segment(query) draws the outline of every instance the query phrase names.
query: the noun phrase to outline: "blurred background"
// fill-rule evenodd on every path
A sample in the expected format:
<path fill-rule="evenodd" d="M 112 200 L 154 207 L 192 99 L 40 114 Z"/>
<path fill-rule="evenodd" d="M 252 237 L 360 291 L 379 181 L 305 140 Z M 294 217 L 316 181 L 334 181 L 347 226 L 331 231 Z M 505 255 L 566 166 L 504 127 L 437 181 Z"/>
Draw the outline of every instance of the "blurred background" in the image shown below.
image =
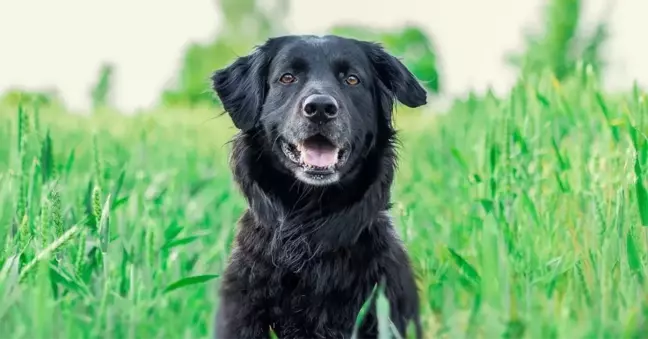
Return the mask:
<path fill-rule="evenodd" d="M 54 92 L 74 111 L 86 111 L 92 107 L 98 84 L 105 86 L 105 102 L 126 113 L 163 104 L 195 103 L 209 99 L 207 77 L 211 71 L 231 61 L 235 55 L 244 54 L 268 36 L 290 33 L 324 34 L 332 32 L 383 41 L 394 52 L 406 60 L 421 80 L 429 82 L 431 91 L 438 93 L 433 102 L 438 107 L 457 95 L 463 95 L 472 90 L 483 92 L 490 87 L 497 93 L 506 93 L 522 69 L 539 69 L 538 64 L 568 72 L 575 60 L 581 57 L 598 68 L 609 90 L 627 90 L 635 79 L 644 86 L 648 80 L 648 48 L 644 42 L 648 24 L 643 18 L 648 11 L 648 2 L 641 0 L 488 0 L 460 0 L 448 1 L 426 0 L 375 1 L 369 0 L 330 0 L 326 1 L 294 0 L 114 0 L 108 1 L 90 0 L 5 0 L 0 3 L 0 93 L 16 90 Z"/>
<path fill-rule="evenodd" d="M 0 245 L 0 332 L 8 339 L 61 338 L 211 338 L 219 278 L 229 256 L 237 221 L 247 205 L 232 180 L 228 163 L 231 136 L 237 132 L 210 89 L 209 76 L 269 37 L 288 33 L 337 34 L 380 42 L 403 61 L 429 91 L 431 104 L 416 110 L 400 106 L 394 116 L 402 146 L 393 190 L 393 220 L 410 255 L 417 276 L 426 338 L 644 338 L 648 332 L 648 117 L 647 0 L 22 0 L 0 0 Z"/>

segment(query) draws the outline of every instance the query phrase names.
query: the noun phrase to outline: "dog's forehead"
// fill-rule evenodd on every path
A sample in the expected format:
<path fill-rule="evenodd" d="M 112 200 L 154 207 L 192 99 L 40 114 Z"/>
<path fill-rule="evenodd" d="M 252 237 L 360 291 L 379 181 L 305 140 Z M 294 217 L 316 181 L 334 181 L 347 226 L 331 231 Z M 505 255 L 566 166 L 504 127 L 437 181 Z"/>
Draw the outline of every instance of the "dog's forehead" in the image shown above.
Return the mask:
<path fill-rule="evenodd" d="M 364 54 L 357 41 L 335 36 L 300 36 L 287 42 L 279 49 L 277 61 L 281 63 L 296 59 L 304 60 L 327 59 L 330 61 L 338 61 L 343 60 L 352 61 L 357 64 L 368 60 Z"/>

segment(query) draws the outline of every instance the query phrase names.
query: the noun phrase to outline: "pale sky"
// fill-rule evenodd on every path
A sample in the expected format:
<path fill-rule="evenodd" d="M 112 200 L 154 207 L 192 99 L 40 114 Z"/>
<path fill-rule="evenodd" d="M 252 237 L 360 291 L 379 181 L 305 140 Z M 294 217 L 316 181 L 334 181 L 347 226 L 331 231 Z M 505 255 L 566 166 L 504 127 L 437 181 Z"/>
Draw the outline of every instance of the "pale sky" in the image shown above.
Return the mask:
<path fill-rule="evenodd" d="M 219 19 L 214 0 L 0 0 L 0 92 L 14 86 L 32 89 L 57 87 L 69 106 L 77 111 L 89 108 L 89 92 L 102 61 L 115 63 L 115 102 L 124 111 L 149 107 L 155 103 L 161 91 L 176 73 L 185 46 L 191 41 L 206 41 L 216 31 Z M 539 21 L 543 0 L 397 0 L 292 0 L 292 11 L 287 21 L 294 33 L 324 33 L 326 29 L 337 23 L 366 24 L 379 27 L 395 27 L 407 22 L 419 24 L 431 34 L 440 54 L 444 85 L 449 94 L 462 94 L 471 89 L 482 91 L 490 85 L 499 91 L 507 89 L 514 79 L 514 73 L 504 64 L 504 56 L 507 52 L 521 48 L 523 28 Z M 648 32 L 648 22 L 643 18 L 648 11 L 648 0 L 616 0 L 612 18 L 612 38 L 607 49 L 611 65 L 606 76 L 607 86 L 614 89 L 628 88 L 636 78 L 644 86 L 648 86 L 648 46 L 644 32 Z M 607 3 L 614 0 L 586 0 L 586 20 L 594 20 L 604 13 Z"/>

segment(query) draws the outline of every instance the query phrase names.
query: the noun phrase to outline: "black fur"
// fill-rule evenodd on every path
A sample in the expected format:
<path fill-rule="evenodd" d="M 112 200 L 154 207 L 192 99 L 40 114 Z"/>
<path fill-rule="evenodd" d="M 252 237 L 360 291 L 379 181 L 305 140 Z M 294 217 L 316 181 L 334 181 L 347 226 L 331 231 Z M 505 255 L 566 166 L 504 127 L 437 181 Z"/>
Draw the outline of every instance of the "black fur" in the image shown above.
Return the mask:
<path fill-rule="evenodd" d="M 410 322 L 414 323 L 418 338 L 422 336 L 419 315 L 419 302 L 413 273 L 406 253 L 389 219 L 390 191 L 396 165 L 396 135 L 390 120 L 395 99 L 410 107 L 426 104 L 426 93 L 403 64 L 376 44 L 333 36 L 285 36 L 270 39 L 251 54 L 237 59 L 232 65 L 213 73 L 213 87 L 240 133 L 234 138 L 231 165 L 235 178 L 250 207 L 242 216 L 229 264 L 222 278 L 215 336 L 219 339 L 242 338 L 268 338 L 270 327 L 281 338 L 350 338 L 358 312 L 376 284 L 384 280 L 386 297 L 390 300 L 391 319 L 402 335 Z M 309 174 L 288 158 L 279 143 L 298 142 L 315 134 L 323 135 L 343 150 L 345 159 L 326 180 Z M 304 98 L 311 94 L 325 94 L 334 97 L 340 105 L 338 118 L 329 124 L 317 125 L 302 116 L 301 109 Z M 377 320 L 373 308 L 360 328 L 359 338 L 377 337 Z M 291 84 L 280 83 L 278 79 L 289 71 L 297 80 Z M 351 74 L 361 79 L 358 85 L 350 86 L 345 80 Z"/>

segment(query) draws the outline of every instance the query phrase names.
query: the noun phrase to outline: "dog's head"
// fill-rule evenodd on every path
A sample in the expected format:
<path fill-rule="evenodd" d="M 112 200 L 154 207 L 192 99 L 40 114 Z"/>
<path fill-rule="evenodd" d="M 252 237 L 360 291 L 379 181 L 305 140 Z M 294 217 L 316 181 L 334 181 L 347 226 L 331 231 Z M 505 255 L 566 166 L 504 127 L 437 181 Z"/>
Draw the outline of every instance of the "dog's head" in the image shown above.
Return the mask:
<path fill-rule="evenodd" d="M 378 138 L 391 138 L 391 113 L 395 99 L 410 107 L 417 107 L 426 104 L 426 93 L 415 78 L 400 61 L 376 44 L 335 36 L 286 36 L 270 39 L 249 55 L 238 58 L 233 64 L 214 73 L 212 77 L 213 87 L 237 128 L 245 133 L 263 138 L 263 147 L 277 160 L 276 164 L 306 184 L 317 186 L 332 184 L 344 179 L 371 150 Z"/>

